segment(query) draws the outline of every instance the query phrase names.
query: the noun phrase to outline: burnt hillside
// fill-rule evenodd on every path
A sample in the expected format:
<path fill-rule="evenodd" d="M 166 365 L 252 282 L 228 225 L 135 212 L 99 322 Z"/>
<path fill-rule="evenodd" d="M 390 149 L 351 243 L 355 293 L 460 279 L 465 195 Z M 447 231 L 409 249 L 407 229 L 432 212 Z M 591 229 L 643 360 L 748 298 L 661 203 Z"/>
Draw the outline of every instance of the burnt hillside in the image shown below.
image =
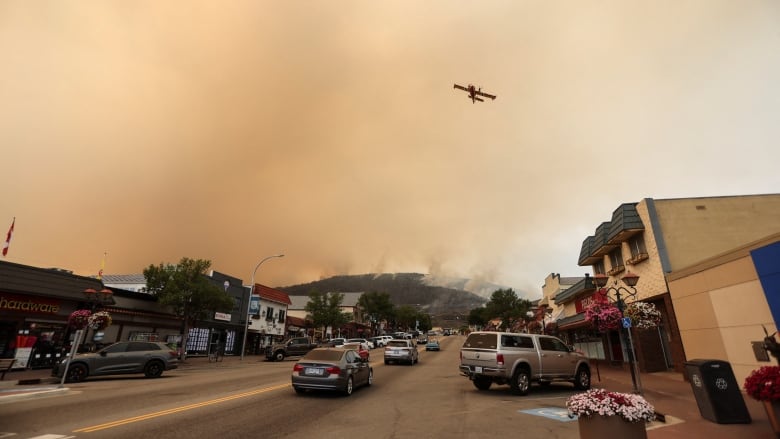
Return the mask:
<path fill-rule="evenodd" d="M 415 273 L 397 273 L 395 274 L 372 274 L 336 276 L 309 283 L 276 288 L 294 296 L 307 295 L 312 291 L 325 292 L 374 292 L 387 293 L 395 305 L 418 305 L 427 312 L 435 315 L 452 313 L 462 314 L 485 303 L 486 299 L 464 290 L 435 286 L 426 285 L 423 280 L 426 275 Z"/>

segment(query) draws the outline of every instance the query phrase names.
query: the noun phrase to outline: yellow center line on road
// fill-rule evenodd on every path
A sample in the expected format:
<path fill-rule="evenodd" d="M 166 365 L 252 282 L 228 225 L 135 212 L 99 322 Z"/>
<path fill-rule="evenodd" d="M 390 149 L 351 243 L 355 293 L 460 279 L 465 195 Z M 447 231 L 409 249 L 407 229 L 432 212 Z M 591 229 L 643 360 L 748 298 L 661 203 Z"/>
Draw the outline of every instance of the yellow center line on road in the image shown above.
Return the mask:
<path fill-rule="evenodd" d="M 280 385 L 277 385 L 238 394 L 228 396 L 216 399 L 174 408 L 110 422 L 93 426 L 86 427 L 72 431 L 73 433 L 86 432 L 93 432 L 106 429 L 168 415 L 176 413 L 225 402 L 250 396 L 291 387 L 289 383 Z"/>

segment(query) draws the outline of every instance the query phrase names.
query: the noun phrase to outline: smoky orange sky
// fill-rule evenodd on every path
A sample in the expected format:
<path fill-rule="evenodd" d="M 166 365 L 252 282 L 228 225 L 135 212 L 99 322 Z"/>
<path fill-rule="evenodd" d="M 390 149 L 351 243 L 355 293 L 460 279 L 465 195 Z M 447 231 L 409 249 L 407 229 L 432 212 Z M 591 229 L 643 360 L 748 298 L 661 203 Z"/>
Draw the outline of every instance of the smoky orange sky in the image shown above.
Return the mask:
<path fill-rule="evenodd" d="M 2 148 L 1 234 L 17 218 L 7 261 L 96 275 L 106 252 L 105 274 L 139 273 L 150 264 L 177 262 L 183 257 L 210 259 L 214 269 L 249 281 L 254 266 L 267 255 L 286 254 L 262 265 L 255 281 L 276 287 L 302 283 L 333 275 L 381 272 L 416 272 L 485 280 L 537 297 L 548 273 L 579 277 L 591 269 L 576 266 L 582 241 L 623 202 L 667 198 L 772 193 L 780 189 L 779 155 L 780 121 L 780 1 L 451 1 L 28 1 L 0 0 L 0 144 Z M 452 89 L 453 83 L 478 85 L 498 99 L 474 105 L 462 91 Z"/>

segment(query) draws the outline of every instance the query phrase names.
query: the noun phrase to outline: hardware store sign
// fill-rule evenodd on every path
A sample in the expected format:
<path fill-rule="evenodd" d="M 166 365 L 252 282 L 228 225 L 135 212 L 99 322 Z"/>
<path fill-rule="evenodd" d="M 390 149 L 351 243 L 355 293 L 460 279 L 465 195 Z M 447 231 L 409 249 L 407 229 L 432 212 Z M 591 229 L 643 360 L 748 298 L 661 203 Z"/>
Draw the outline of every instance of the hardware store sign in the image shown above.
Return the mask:
<path fill-rule="evenodd" d="M 0 312 L 5 311 L 10 311 L 24 313 L 53 314 L 57 314 L 60 309 L 60 302 L 55 300 L 50 300 L 43 298 L 15 295 L 4 293 L 0 293 Z"/>

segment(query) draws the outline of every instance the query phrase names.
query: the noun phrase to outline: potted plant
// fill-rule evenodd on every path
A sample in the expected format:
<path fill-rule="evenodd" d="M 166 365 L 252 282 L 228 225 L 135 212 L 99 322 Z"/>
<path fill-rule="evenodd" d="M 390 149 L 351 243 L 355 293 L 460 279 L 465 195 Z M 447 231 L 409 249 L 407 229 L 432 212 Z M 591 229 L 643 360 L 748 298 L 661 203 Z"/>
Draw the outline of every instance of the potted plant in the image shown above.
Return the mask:
<path fill-rule="evenodd" d="M 586 320 L 590 321 L 600 332 L 606 332 L 620 328 L 622 314 L 618 307 L 611 303 L 607 297 L 603 289 L 594 294 L 594 302 L 587 306 L 585 310 L 585 314 Z"/>
<path fill-rule="evenodd" d="M 573 395 L 566 400 L 566 406 L 570 417 L 578 417 L 580 439 L 615 437 L 631 439 L 640 438 L 647 438 L 646 423 L 655 419 L 655 411 L 653 406 L 641 395 L 608 391 L 604 389 L 591 389 L 585 392 Z"/>
<path fill-rule="evenodd" d="M 780 366 L 764 366 L 754 370 L 746 377 L 743 387 L 747 394 L 754 399 L 763 403 L 770 422 L 776 435 L 780 436 Z"/>
<path fill-rule="evenodd" d="M 625 316 L 630 317 L 632 322 L 632 326 L 638 329 L 649 329 L 656 328 L 661 321 L 661 313 L 653 303 L 638 301 L 628 305 L 625 311 Z"/>
<path fill-rule="evenodd" d="M 78 330 L 86 328 L 89 322 L 89 319 L 92 313 L 88 310 L 82 309 L 72 312 L 69 316 L 68 321 L 68 325 L 73 328 Z"/>
<path fill-rule="evenodd" d="M 103 330 L 112 324 L 112 319 L 109 313 L 105 311 L 99 311 L 89 316 L 88 321 L 88 325 L 91 329 L 96 330 Z"/>

